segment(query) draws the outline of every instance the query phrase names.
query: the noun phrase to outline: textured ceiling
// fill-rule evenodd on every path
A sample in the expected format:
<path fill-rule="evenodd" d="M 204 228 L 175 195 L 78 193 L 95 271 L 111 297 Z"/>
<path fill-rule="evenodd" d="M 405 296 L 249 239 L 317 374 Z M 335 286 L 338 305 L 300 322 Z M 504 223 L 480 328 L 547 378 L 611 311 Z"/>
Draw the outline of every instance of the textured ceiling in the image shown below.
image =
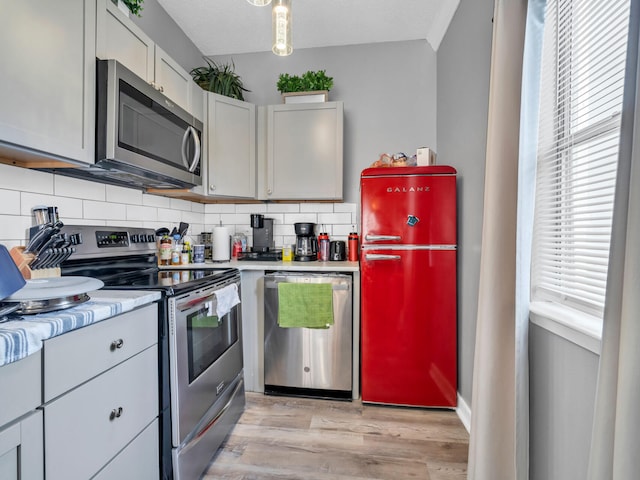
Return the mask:
<path fill-rule="evenodd" d="M 460 0 L 292 0 L 293 49 L 382 42 L 426 39 L 436 51 Z M 219 55 L 271 51 L 271 6 L 257 7 L 250 4 L 245 0 L 158 0 L 160 4 L 205 55 Z"/>

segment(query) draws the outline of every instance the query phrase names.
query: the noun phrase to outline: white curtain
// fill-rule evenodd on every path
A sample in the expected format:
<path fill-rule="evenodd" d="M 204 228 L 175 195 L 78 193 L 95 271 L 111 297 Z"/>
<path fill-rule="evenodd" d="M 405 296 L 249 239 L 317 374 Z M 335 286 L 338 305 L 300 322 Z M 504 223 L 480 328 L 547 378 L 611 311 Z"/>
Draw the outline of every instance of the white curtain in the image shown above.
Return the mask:
<path fill-rule="evenodd" d="M 519 198 L 519 179 L 522 174 L 519 165 L 521 96 L 527 0 L 495 0 L 489 103 L 481 264 L 472 397 L 472 414 L 468 474 L 469 480 L 522 480 L 528 477 L 528 408 L 527 317 L 522 322 L 522 308 L 528 301 L 528 259 L 518 247 L 526 233 L 519 232 L 517 221 L 520 213 Z M 526 302 L 521 301 L 526 290 Z"/>
<path fill-rule="evenodd" d="M 632 0 L 628 54 L 623 109 L 620 156 L 617 177 L 613 224 L 604 317 L 602 344 L 588 475 L 588 480 L 635 480 L 640 478 L 640 237 L 640 117 L 640 84 L 640 63 L 638 57 L 639 46 L 640 0 Z"/>

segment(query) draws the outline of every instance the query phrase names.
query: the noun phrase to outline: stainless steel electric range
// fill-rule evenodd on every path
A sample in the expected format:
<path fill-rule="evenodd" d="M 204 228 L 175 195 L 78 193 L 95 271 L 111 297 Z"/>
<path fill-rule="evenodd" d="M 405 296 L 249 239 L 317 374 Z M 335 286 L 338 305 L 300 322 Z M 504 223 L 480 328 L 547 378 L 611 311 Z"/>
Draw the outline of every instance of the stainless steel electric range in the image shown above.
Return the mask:
<path fill-rule="evenodd" d="M 153 290 L 161 292 L 158 323 L 159 370 L 160 478 L 164 480 L 192 480 L 200 477 L 211 461 L 219 446 L 240 417 L 245 405 L 243 373 L 241 311 L 239 306 L 240 278 L 238 270 L 230 268 L 205 268 L 193 270 L 160 270 L 157 265 L 155 233 L 153 229 L 121 227 L 87 226 L 64 226 L 62 232 L 79 235 L 81 242 L 76 247 L 77 251 L 61 266 L 63 275 L 95 277 L 103 281 L 106 289 Z"/>

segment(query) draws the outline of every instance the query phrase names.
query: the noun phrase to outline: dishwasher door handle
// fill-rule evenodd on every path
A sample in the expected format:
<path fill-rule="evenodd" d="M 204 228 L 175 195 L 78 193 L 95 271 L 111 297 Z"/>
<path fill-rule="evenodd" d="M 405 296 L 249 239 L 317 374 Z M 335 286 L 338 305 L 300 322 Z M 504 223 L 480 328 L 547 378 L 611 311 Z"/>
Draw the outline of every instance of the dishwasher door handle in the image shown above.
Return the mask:
<path fill-rule="evenodd" d="M 279 283 L 301 283 L 306 284 L 303 282 L 286 282 L 270 281 L 266 281 L 265 284 L 265 288 L 271 289 L 275 289 L 277 288 Z M 332 286 L 332 290 L 334 291 L 345 290 L 349 291 L 349 285 L 347 284 L 338 284 Z"/>

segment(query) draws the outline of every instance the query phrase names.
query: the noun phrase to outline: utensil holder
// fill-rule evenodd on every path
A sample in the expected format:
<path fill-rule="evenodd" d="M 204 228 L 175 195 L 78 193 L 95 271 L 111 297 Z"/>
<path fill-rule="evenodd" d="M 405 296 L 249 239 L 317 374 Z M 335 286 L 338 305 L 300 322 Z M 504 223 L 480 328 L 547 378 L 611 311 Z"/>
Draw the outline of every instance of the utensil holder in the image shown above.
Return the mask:
<path fill-rule="evenodd" d="M 35 259 L 35 255 L 31 253 L 24 253 L 25 247 L 23 246 L 19 246 L 17 247 L 13 247 L 10 251 L 10 255 L 20 271 L 24 279 L 29 280 L 29 279 L 44 278 L 57 277 L 61 276 L 61 271 L 59 267 L 32 270 L 29 266 L 31 262 Z"/>

